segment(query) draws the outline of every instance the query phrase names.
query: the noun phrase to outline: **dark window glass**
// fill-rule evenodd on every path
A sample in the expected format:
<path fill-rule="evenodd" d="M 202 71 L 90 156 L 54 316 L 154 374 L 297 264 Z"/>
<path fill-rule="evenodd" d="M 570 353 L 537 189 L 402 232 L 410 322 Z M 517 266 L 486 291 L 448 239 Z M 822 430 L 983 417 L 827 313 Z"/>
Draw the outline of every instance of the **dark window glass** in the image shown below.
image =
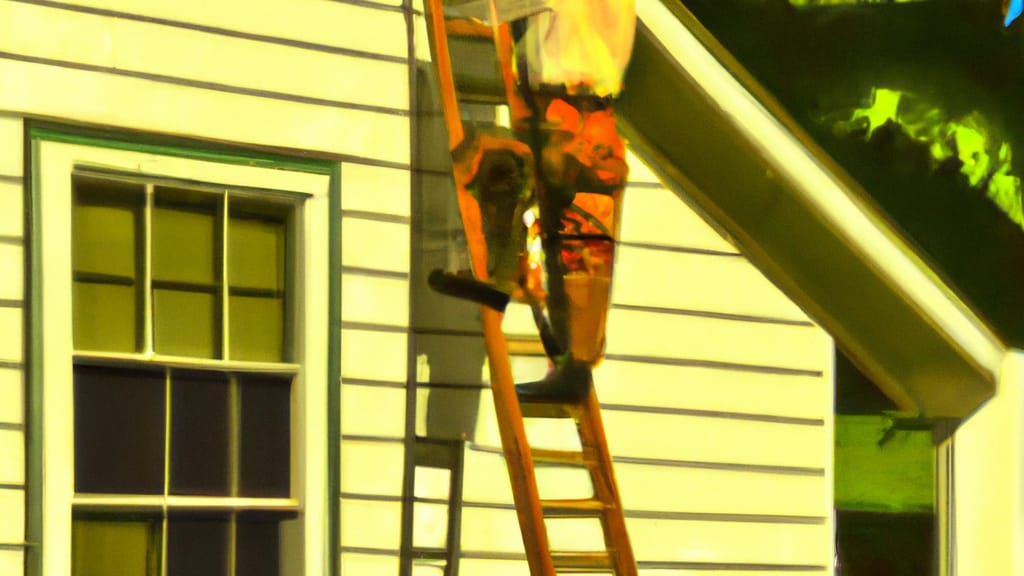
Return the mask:
<path fill-rule="evenodd" d="M 240 380 L 241 411 L 239 492 L 241 496 L 263 497 L 288 497 L 290 492 L 290 443 L 291 383 L 288 377 L 247 377 Z"/>
<path fill-rule="evenodd" d="M 226 517 L 203 517 L 170 515 L 167 525 L 167 576 L 226 576 L 228 565 L 228 534 L 229 522 Z"/>
<path fill-rule="evenodd" d="M 161 372 L 104 369 L 79 366 L 74 370 L 75 440 L 75 483 L 77 492 L 90 493 L 163 494 L 163 483 L 165 400 L 164 376 Z"/>
<path fill-rule="evenodd" d="M 209 495 L 228 495 L 230 490 L 229 481 L 229 383 L 225 376 L 217 374 L 183 373 L 172 373 L 171 392 L 170 492 L 174 494 Z"/>
<path fill-rule="evenodd" d="M 236 537 L 236 575 L 241 576 L 277 576 L 280 571 L 280 523 L 278 518 L 249 515 L 240 515 L 237 520 Z"/>

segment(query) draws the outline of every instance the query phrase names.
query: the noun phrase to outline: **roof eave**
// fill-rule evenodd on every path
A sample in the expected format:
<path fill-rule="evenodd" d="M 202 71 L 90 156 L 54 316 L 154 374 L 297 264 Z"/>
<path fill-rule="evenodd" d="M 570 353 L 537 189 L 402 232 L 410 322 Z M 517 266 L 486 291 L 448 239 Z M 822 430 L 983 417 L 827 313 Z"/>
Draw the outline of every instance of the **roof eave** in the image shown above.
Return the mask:
<path fill-rule="evenodd" d="M 940 278 L 928 264 L 867 199 L 865 192 L 822 151 L 684 8 L 654 0 L 638 0 L 639 20 L 634 57 L 618 107 L 625 133 L 636 150 L 674 187 L 677 194 L 716 224 L 766 276 L 839 341 L 846 351 L 903 410 L 932 417 L 964 418 L 992 395 L 1005 347 Z"/>

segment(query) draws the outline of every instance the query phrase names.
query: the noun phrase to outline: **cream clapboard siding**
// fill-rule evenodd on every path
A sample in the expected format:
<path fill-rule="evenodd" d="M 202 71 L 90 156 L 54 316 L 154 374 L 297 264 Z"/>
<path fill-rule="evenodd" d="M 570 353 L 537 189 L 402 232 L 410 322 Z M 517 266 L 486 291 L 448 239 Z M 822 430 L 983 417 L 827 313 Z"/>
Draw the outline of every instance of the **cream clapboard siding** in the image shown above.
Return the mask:
<path fill-rule="evenodd" d="M 0 5 L 0 75 L 5 81 L 0 100 L 0 109 L 34 115 L 189 136 L 335 153 L 386 162 L 409 163 L 408 81 L 406 61 L 407 29 L 403 12 L 384 4 L 304 1 L 253 4 L 239 0 L 224 2 L 132 2 L 113 0 L 63 3 L 57 7 L 8 1 Z"/>
<path fill-rule="evenodd" d="M 797 573 L 832 573 L 832 341 L 728 243 L 655 178 L 635 156 L 626 196 L 607 337 L 607 359 L 594 372 L 633 546 L 643 575 Z M 524 561 L 500 558 L 523 553 L 489 394 L 482 399 L 477 435 L 466 453 L 461 574 L 529 574 Z M 592 521 L 548 521 L 553 546 L 600 549 L 599 533 Z M 590 483 L 576 470 L 541 470 L 538 480 L 543 497 L 588 497 Z M 538 421 L 526 425 L 532 443 L 554 448 L 572 448 L 577 442 L 570 422 Z M 531 334 L 533 325 L 526 310 L 512 309 L 505 322 L 507 334 Z M 544 359 L 518 358 L 514 364 L 519 381 L 540 377 L 546 369 Z"/>
<path fill-rule="evenodd" d="M 341 456 L 341 514 L 340 519 L 341 569 L 344 574 L 398 574 L 402 533 L 402 498 L 405 452 L 406 375 L 408 370 L 410 231 L 410 171 L 382 167 L 353 165 L 342 167 L 342 217 Z"/>
<path fill-rule="evenodd" d="M 362 497 L 340 498 L 342 547 L 341 563 L 346 573 L 388 573 L 384 567 L 398 563 L 405 402 L 404 391 L 408 321 L 410 140 L 407 24 L 401 0 L 249 2 L 244 1 L 72 0 L 58 4 L 0 2 L 0 112 L 155 133 L 329 154 L 342 159 L 342 314 L 341 491 Z M 0 307 L 0 519 L 0 575 L 22 573 L 21 522 L 24 498 L 22 462 L 21 309 L 12 303 L 20 298 L 21 266 L 9 274 L 8 260 L 21 258 L 20 206 L 20 170 L 21 122 L 0 120 L 0 250 L 0 299 L 13 305 Z"/>
<path fill-rule="evenodd" d="M 25 523 L 25 463 L 23 318 L 24 300 L 23 165 L 23 121 L 20 117 L 0 115 L 0 574 L 21 575 L 24 563 Z"/>

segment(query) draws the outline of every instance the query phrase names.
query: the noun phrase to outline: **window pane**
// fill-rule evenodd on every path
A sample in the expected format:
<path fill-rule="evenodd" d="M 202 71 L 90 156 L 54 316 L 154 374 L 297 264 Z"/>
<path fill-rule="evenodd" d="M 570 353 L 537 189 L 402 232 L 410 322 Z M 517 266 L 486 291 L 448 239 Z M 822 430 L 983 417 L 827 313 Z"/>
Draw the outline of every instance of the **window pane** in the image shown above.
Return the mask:
<path fill-rule="evenodd" d="M 271 361 L 281 361 L 283 357 L 284 303 L 282 298 L 240 296 L 232 295 L 229 300 L 230 350 L 230 358 L 236 360 Z"/>
<path fill-rule="evenodd" d="M 72 524 L 72 576 L 158 576 L 160 567 L 160 550 L 161 546 L 160 521 L 156 519 L 130 520 L 116 519 L 83 519 L 75 518 Z"/>
<path fill-rule="evenodd" d="M 171 390 L 170 492 L 174 494 L 209 495 L 229 495 L 229 382 L 223 375 L 188 373 L 172 373 Z"/>
<path fill-rule="evenodd" d="M 167 553 L 167 576 L 227 576 L 228 543 L 228 519 L 224 517 L 178 517 L 172 516 L 168 518 Z"/>
<path fill-rule="evenodd" d="M 140 185 L 103 180 L 75 175 L 73 179 L 74 203 L 72 218 L 72 229 L 74 240 L 72 244 L 72 255 L 73 269 L 78 272 L 118 276 L 133 279 L 136 275 L 136 249 L 141 226 L 141 210 L 144 188 Z"/>
<path fill-rule="evenodd" d="M 240 515 L 237 521 L 236 542 L 236 574 L 250 576 L 277 576 L 280 572 L 280 519 L 271 517 L 262 517 L 254 515 Z"/>
<path fill-rule="evenodd" d="M 78 366 L 74 371 L 75 484 L 77 493 L 163 494 L 165 410 L 164 376 L 158 372 L 108 369 Z"/>
<path fill-rule="evenodd" d="M 138 333 L 136 317 L 136 287 L 129 285 L 125 285 L 85 282 L 73 282 L 73 325 L 74 347 L 79 350 L 133 352 L 138 350 Z"/>
<path fill-rule="evenodd" d="M 153 305 L 154 347 L 157 352 L 163 354 L 212 358 L 220 358 L 219 308 L 217 295 L 210 293 L 163 289 L 153 289 Z"/>
<path fill-rule="evenodd" d="M 75 345 L 78 349 L 130 352 L 138 349 L 137 295 L 141 253 L 138 248 L 142 234 L 142 209 L 145 189 L 140 185 L 76 175 L 73 179 L 72 240 L 72 265 L 76 282 L 73 288 L 74 320 L 73 328 Z"/>
<path fill-rule="evenodd" d="M 241 435 L 239 494 L 243 496 L 264 497 L 288 497 L 290 493 L 290 441 L 291 381 L 287 378 L 261 377 L 248 377 L 240 381 L 241 407 Z"/>
<path fill-rule="evenodd" d="M 154 280 L 194 283 L 212 285 L 220 280 L 220 259 L 215 255 L 219 253 L 220 237 L 217 217 L 219 196 L 192 191 L 157 188 L 155 194 L 155 203 L 152 220 L 153 231 L 152 246 L 152 268 Z"/>
<path fill-rule="evenodd" d="M 229 245 L 228 253 L 230 286 L 235 287 L 257 288 L 276 291 L 284 290 L 285 280 L 285 224 L 283 220 L 278 220 L 235 214 L 233 201 L 228 231 Z"/>

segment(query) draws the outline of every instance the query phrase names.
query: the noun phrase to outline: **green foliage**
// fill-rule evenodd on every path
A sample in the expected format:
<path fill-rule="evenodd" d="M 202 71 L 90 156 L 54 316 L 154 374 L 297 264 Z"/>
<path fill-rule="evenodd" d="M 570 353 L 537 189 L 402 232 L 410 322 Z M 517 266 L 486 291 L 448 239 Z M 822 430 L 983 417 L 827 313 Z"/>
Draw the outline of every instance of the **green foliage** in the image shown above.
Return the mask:
<path fill-rule="evenodd" d="M 835 433 L 835 506 L 840 509 L 882 512 L 929 512 L 933 510 L 935 454 L 930 430 L 897 430 L 887 434 L 893 423 L 890 417 L 883 415 L 863 415 L 853 416 L 837 415 Z"/>
<path fill-rule="evenodd" d="M 847 120 L 838 122 L 833 129 L 840 134 L 863 133 L 867 141 L 875 136 L 878 129 L 889 125 L 897 127 L 913 140 L 927 146 L 935 167 L 955 165 L 971 187 L 981 189 L 1014 222 L 1024 228 L 1024 211 L 1022 207 L 1020 178 L 1012 174 L 1012 152 L 1010 144 L 998 135 L 996 131 L 978 111 L 973 111 L 963 117 L 951 118 L 944 111 L 909 93 L 875 86 L 868 106 L 854 109 Z"/>

